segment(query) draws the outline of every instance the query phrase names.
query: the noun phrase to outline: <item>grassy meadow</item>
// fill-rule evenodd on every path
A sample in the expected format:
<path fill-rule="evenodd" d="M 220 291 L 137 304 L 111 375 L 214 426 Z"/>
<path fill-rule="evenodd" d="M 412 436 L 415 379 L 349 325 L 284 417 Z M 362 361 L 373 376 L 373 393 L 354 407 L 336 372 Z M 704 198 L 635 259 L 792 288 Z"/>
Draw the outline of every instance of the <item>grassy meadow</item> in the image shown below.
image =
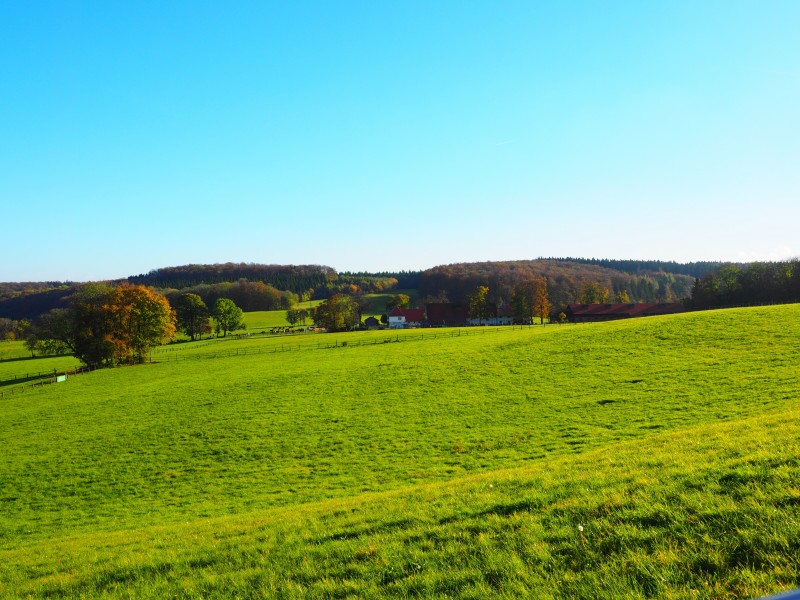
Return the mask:
<path fill-rule="evenodd" d="M 800 304 L 685 314 L 591 325 L 266 336 L 180 344 L 153 354 L 154 364 L 97 371 L 23 394 L 6 395 L 0 409 L 0 596 L 8 597 L 461 597 L 606 597 L 745 598 L 800 585 L 800 402 Z"/>
<path fill-rule="evenodd" d="M 247 331 L 257 331 L 268 330 L 275 327 L 284 327 L 289 326 L 286 316 L 286 310 L 276 310 L 272 311 L 258 311 L 245 313 L 244 318 Z M 362 314 L 363 319 L 372 316 L 377 318 L 386 313 L 386 302 L 394 295 L 400 293 L 409 295 L 414 303 L 417 294 L 415 290 L 395 290 L 389 293 L 364 294 L 365 303 Z M 296 307 L 309 309 L 317 305 L 322 301 L 314 300 L 300 303 Z M 313 325 L 312 319 L 308 319 L 305 325 Z"/>
<path fill-rule="evenodd" d="M 63 371 L 73 369 L 81 365 L 72 355 L 43 357 L 32 357 L 30 352 L 26 350 L 22 341 L 1 341 L 0 346 L 0 392 L 5 388 L 9 389 L 18 385 L 38 381 L 55 371 Z"/>

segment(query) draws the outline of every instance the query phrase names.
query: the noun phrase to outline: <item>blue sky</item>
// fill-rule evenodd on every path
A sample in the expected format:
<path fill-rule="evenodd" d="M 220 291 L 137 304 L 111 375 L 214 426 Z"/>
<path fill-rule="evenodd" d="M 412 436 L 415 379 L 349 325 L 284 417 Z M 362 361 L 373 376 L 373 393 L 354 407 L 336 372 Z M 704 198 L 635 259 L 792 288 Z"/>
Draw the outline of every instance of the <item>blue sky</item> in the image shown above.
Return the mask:
<path fill-rule="evenodd" d="M 676 260 L 771 260 L 800 255 L 800 40 L 800 1 L 538 2 L 518 2 L 127 2 L 4 2 L 0 10 L 0 281 L 108 279 L 189 263 L 244 262 L 329 265 L 341 271 L 418 269 L 455 262 L 563 256 Z"/>

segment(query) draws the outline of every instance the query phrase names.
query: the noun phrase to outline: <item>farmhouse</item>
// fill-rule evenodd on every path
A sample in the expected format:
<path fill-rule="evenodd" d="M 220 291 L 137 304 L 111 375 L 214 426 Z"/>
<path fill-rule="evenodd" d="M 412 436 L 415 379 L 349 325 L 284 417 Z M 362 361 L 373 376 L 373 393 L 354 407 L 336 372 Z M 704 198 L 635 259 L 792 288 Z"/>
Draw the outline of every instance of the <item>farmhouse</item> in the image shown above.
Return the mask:
<path fill-rule="evenodd" d="M 428 303 L 426 306 L 427 317 L 429 325 L 434 327 L 441 326 L 489 325 L 511 325 L 513 322 L 513 317 L 509 311 L 498 311 L 495 304 L 489 303 L 489 311 L 491 316 L 482 319 L 472 318 L 469 315 L 469 308 L 466 304 L 458 303 Z"/>
<path fill-rule="evenodd" d="M 393 329 L 402 328 L 420 327 L 425 318 L 425 311 L 422 309 L 407 309 L 395 308 L 388 314 L 388 326 Z"/>
<path fill-rule="evenodd" d="M 637 304 L 570 304 L 565 311 L 568 320 L 575 323 L 605 321 L 639 317 L 679 313 L 687 310 L 682 303 L 639 303 Z"/>
<path fill-rule="evenodd" d="M 490 302 L 488 306 L 491 316 L 482 319 L 470 318 L 468 320 L 468 325 L 487 325 L 491 326 L 502 325 L 512 325 L 514 321 L 510 307 L 506 307 L 503 309 L 498 309 L 496 305 Z"/>

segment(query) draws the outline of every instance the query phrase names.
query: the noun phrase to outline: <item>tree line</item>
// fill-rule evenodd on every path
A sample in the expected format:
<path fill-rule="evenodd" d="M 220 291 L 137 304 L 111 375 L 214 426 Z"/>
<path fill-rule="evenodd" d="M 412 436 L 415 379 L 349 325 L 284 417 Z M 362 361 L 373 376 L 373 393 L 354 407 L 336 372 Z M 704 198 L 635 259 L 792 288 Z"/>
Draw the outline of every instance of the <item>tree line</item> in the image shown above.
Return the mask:
<path fill-rule="evenodd" d="M 302 300 L 302 297 L 292 292 L 280 290 L 271 285 L 261 282 L 241 281 L 210 284 L 201 284 L 179 290 L 173 289 L 163 289 L 159 291 L 172 301 L 187 293 L 196 294 L 209 306 L 214 304 L 220 299 L 225 298 L 230 300 L 247 312 L 286 309 Z"/>
<path fill-rule="evenodd" d="M 702 261 L 683 263 L 672 261 L 651 260 L 578 258 L 570 257 L 558 258 L 553 257 L 539 259 L 548 261 L 571 262 L 600 266 L 629 274 L 652 273 L 661 272 L 686 275 L 693 277 L 701 277 L 729 263 L 717 261 Z"/>
<path fill-rule="evenodd" d="M 549 298 L 552 305 L 562 311 L 568 304 L 579 302 L 586 296 L 585 288 L 593 283 L 603 290 L 608 289 L 607 301 L 648 302 L 674 302 L 681 301 L 690 295 L 694 279 L 688 276 L 662 272 L 629 274 L 596 265 L 570 261 L 537 260 L 473 263 L 461 263 L 436 267 L 421 273 L 420 294 L 423 298 L 464 302 L 477 286 L 489 287 L 489 300 L 499 306 L 509 303 L 517 285 L 532 278 L 543 277 L 547 280 Z"/>
<path fill-rule="evenodd" d="M 478 285 L 488 287 L 487 301 L 502 307 L 514 302 L 515 287 L 531 278 L 544 277 L 547 281 L 549 299 L 556 313 L 574 302 L 684 302 L 696 308 L 796 300 L 797 260 L 772 263 L 752 263 L 748 265 L 708 262 L 687 263 L 599 259 L 540 259 L 529 261 L 508 261 L 443 265 L 424 271 L 378 272 L 346 272 L 339 274 L 329 267 L 314 265 L 287 266 L 238 263 L 168 267 L 130 278 L 126 283 L 153 287 L 173 302 L 186 292 L 198 295 L 206 305 L 213 306 L 220 298 L 227 298 L 245 311 L 270 310 L 288 310 L 301 301 L 347 296 L 353 297 L 356 305 L 362 304 L 364 293 L 384 293 L 396 289 L 416 289 L 423 302 L 466 302 Z M 31 320 L 55 308 L 65 309 L 70 299 L 83 285 L 57 282 L 0 284 L 0 317 L 16 321 Z M 700 274 L 697 278 L 668 269 Z"/>
<path fill-rule="evenodd" d="M 177 331 L 182 331 L 193 340 L 213 331 L 224 336 L 230 331 L 244 327 L 243 312 L 231 299 L 218 298 L 211 311 L 198 295 L 185 292 L 171 301 L 150 287 L 125 282 L 116 286 L 95 283 L 79 286 L 70 297 L 65 308 L 55 308 L 37 318 L 33 323 L 16 323 L 17 330 L 22 332 L 26 346 L 32 354 L 51 355 L 69 353 L 88 366 L 97 367 L 144 363 L 153 347 L 173 340 Z"/>
<path fill-rule="evenodd" d="M 337 277 L 336 271 L 330 267 L 318 265 L 268 265 L 252 263 L 225 263 L 223 264 L 196 264 L 155 269 L 146 274 L 128 277 L 127 282 L 159 288 L 182 290 L 200 285 L 233 282 L 242 280 L 265 283 L 277 289 L 292 292 L 299 295 L 308 290 L 323 287 L 330 281 L 335 281 Z"/>
<path fill-rule="evenodd" d="M 701 309 L 731 306 L 742 306 L 772 303 L 787 303 L 800 302 L 800 259 L 774 262 L 754 262 L 743 266 L 735 264 L 726 264 L 713 272 L 695 280 L 689 305 L 693 308 Z"/>

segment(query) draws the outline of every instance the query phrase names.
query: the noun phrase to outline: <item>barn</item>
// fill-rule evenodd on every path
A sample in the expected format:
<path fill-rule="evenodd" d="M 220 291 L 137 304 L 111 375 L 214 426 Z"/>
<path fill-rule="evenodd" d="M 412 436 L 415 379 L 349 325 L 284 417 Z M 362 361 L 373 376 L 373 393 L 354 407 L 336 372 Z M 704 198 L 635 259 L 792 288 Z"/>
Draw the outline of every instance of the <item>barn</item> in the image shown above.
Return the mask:
<path fill-rule="evenodd" d="M 687 310 L 683 304 L 679 303 L 635 303 L 633 304 L 570 304 L 565 311 L 568 321 L 576 323 L 605 321 L 639 317 L 679 313 Z"/>

